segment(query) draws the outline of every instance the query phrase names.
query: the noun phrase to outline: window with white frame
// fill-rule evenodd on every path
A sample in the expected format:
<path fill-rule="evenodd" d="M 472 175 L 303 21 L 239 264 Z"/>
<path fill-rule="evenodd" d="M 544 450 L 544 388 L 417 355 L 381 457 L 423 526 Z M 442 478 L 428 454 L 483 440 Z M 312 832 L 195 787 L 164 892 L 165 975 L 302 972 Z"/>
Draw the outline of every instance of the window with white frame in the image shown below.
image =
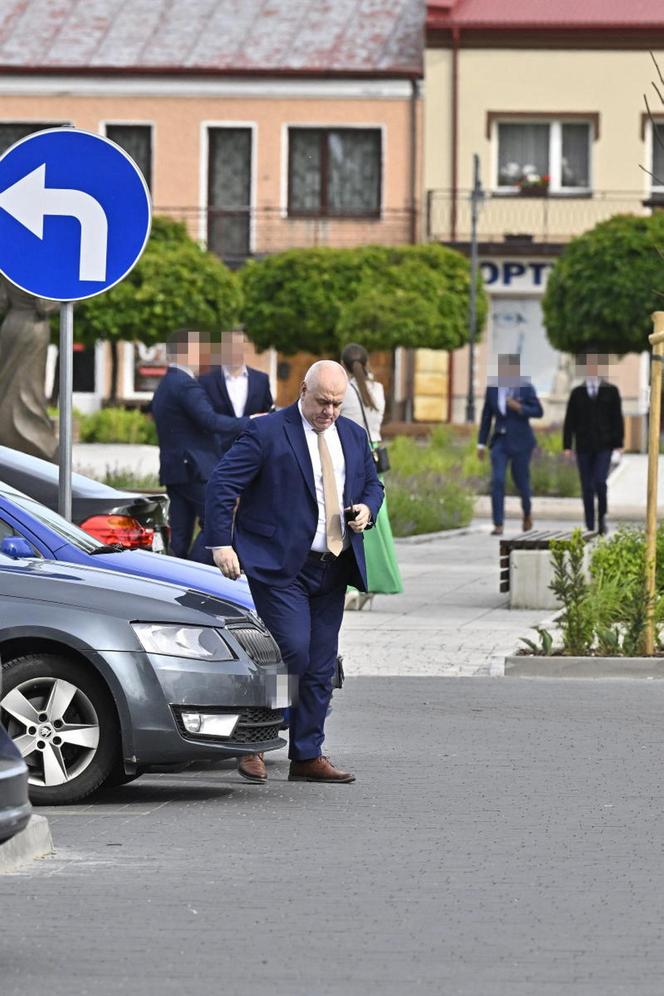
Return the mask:
<path fill-rule="evenodd" d="M 591 189 L 590 166 L 591 122 L 557 120 L 521 122 L 513 122 L 506 120 L 496 124 L 497 146 L 497 169 L 496 186 L 498 191 L 507 192 L 575 193 L 586 192 Z"/>
<path fill-rule="evenodd" d="M 63 122 L 52 122 L 48 123 L 32 122 L 0 121 L 0 154 L 4 152 L 15 143 L 24 138 L 38 131 L 54 128 L 63 127 L 67 127 Z"/>
<path fill-rule="evenodd" d="M 290 215 L 322 217 L 379 217 L 381 204 L 382 136 L 379 128 L 289 128 L 288 211 Z"/>
<path fill-rule="evenodd" d="M 128 153 L 140 169 L 146 181 L 149 190 L 152 186 L 152 147 L 153 141 L 152 126 L 148 124 L 119 124 L 107 123 L 105 127 L 106 137 L 112 140 Z"/>
<path fill-rule="evenodd" d="M 651 188 L 661 194 L 664 192 L 664 121 L 653 121 L 651 125 L 651 163 L 650 167 L 651 175 Z"/>

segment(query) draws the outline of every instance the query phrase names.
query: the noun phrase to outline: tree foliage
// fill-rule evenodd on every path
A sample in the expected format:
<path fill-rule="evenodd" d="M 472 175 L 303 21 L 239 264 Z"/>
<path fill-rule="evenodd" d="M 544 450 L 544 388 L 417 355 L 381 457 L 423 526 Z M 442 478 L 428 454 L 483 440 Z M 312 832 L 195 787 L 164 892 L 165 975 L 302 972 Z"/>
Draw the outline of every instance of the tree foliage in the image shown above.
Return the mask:
<path fill-rule="evenodd" d="M 650 313 L 663 307 L 664 263 L 658 252 L 664 251 L 664 214 L 656 212 L 650 217 L 623 215 L 616 216 L 576 238 L 566 247 L 551 272 L 543 301 L 543 308 L 548 337 L 554 347 L 565 352 L 578 352 L 592 344 L 604 351 L 623 355 L 629 352 L 640 352 L 648 348 L 648 336 L 652 329 Z"/>
<path fill-rule="evenodd" d="M 241 291 L 238 278 L 213 254 L 205 251 L 189 236 L 184 225 L 166 218 L 155 217 L 149 243 L 139 262 L 124 280 L 107 292 L 76 305 L 75 338 L 89 344 L 100 338 L 114 340 L 138 340 L 149 344 L 164 340 L 171 331 L 185 325 L 215 331 L 238 321 L 241 308 Z"/>
<path fill-rule="evenodd" d="M 349 338 L 371 349 L 391 349 L 400 345 L 454 350 L 468 339 L 469 263 L 461 254 L 437 245 L 388 247 L 371 246 L 354 249 L 294 249 L 248 264 L 241 273 L 245 300 L 244 319 L 248 334 L 260 349 L 272 346 L 287 354 L 302 350 L 320 354 L 336 353 Z M 487 298 L 481 286 L 478 290 L 478 330 L 482 327 L 486 314 Z"/>

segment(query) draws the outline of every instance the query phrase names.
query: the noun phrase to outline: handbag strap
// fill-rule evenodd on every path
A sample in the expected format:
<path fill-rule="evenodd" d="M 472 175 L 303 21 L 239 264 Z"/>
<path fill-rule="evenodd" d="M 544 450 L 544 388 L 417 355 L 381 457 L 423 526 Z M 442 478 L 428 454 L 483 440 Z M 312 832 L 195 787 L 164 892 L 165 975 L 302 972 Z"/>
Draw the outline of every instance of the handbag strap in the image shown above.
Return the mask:
<path fill-rule="evenodd" d="M 350 383 L 350 385 L 356 393 L 361 410 L 364 423 L 370 447 L 372 447 L 373 444 L 369 427 L 365 409 L 363 401 L 359 390 L 355 384 Z"/>

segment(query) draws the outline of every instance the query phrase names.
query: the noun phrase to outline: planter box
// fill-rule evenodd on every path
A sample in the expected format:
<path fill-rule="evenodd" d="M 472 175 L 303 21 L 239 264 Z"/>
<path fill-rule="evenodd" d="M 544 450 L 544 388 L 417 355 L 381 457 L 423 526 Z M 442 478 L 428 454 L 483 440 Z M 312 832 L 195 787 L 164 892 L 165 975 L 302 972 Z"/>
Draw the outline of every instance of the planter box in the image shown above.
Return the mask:
<path fill-rule="evenodd" d="M 505 677 L 583 678 L 593 678 L 597 679 L 620 678 L 664 679 L 664 657 L 582 657 L 560 656 L 513 655 L 505 658 Z"/>

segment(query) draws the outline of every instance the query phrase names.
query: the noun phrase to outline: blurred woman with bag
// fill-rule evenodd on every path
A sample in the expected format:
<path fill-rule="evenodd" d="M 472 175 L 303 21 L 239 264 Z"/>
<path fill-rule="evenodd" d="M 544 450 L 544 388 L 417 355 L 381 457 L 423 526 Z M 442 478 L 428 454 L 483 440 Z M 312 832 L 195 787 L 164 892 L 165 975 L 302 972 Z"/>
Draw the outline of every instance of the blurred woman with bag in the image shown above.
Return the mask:
<path fill-rule="evenodd" d="M 367 433 L 379 476 L 389 469 L 388 450 L 381 445 L 381 430 L 385 407 L 384 388 L 369 371 L 367 351 L 360 344 L 349 344 L 343 350 L 341 360 L 349 375 L 349 385 L 340 413 L 363 427 Z M 369 595 L 350 590 L 345 607 L 360 609 L 372 601 L 374 594 L 396 594 L 402 592 L 403 588 L 387 508 L 387 500 L 382 505 L 374 528 L 364 533 L 364 545 L 367 567 Z"/>

